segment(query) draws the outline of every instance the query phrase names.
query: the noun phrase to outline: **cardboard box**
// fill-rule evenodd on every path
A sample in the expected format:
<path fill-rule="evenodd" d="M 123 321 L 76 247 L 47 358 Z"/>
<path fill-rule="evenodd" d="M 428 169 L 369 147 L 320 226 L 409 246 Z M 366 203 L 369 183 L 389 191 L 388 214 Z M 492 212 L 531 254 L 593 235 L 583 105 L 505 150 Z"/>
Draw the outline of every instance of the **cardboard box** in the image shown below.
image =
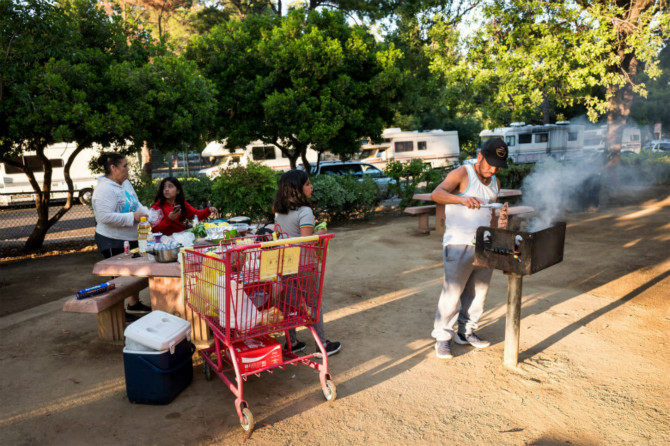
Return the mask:
<path fill-rule="evenodd" d="M 268 335 L 245 340 L 233 344 L 241 373 L 247 373 L 275 365 L 279 364 L 283 361 L 280 343 L 276 341 Z M 226 357 L 231 362 L 230 352 L 226 348 Z"/>

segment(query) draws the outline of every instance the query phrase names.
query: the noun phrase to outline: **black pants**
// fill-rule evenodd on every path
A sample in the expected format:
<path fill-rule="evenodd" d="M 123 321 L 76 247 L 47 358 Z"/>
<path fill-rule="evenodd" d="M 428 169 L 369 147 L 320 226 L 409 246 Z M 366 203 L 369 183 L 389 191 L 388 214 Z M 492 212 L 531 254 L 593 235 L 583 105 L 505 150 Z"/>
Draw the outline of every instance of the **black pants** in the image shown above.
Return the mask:
<path fill-rule="evenodd" d="M 109 238 L 100 234 L 96 232 L 95 235 L 95 239 L 99 252 L 103 255 L 105 259 L 124 252 L 124 246 L 123 248 L 124 241 L 116 239 Z M 130 249 L 138 248 L 138 243 L 135 239 L 135 241 L 129 241 L 130 245 Z"/>

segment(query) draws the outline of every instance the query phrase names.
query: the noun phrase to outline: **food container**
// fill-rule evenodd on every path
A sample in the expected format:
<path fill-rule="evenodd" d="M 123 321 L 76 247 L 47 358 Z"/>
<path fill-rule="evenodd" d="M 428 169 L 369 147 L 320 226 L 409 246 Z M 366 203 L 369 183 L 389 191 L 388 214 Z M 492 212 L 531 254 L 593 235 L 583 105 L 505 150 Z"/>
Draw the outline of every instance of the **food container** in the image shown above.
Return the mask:
<path fill-rule="evenodd" d="M 249 229 L 249 224 L 245 223 L 235 223 L 228 226 L 236 230 L 237 236 L 245 236 L 247 232 Z"/>
<path fill-rule="evenodd" d="M 250 217 L 242 216 L 237 216 L 229 219 L 229 223 L 244 223 L 249 224 L 251 221 Z"/>
<path fill-rule="evenodd" d="M 166 249 L 154 249 L 153 254 L 157 262 L 162 263 L 169 263 L 178 261 L 179 248 L 168 248 Z"/>

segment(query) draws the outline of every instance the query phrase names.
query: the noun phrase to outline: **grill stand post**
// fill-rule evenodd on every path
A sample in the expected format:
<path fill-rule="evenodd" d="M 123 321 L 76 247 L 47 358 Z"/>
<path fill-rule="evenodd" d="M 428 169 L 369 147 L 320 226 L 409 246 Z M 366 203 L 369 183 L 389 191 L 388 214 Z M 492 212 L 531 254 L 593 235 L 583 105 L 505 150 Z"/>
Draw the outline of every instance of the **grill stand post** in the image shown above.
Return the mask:
<path fill-rule="evenodd" d="M 517 369 L 519 349 L 520 327 L 521 304 L 522 286 L 522 275 L 516 273 L 504 272 L 508 277 L 507 309 L 505 335 L 504 354 L 504 366 L 511 369 Z"/>

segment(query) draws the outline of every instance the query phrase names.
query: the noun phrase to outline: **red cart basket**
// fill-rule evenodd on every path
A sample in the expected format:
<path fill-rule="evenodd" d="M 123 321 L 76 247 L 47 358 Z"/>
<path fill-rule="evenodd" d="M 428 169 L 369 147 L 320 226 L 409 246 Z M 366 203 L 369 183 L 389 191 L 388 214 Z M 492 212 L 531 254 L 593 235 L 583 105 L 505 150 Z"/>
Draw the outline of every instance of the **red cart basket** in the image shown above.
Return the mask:
<path fill-rule="evenodd" d="M 325 234 L 306 237 L 282 239 L 264 242 L 252 237 L 225 240 L 221 244 L 184 250 L 183 258 L 184 286 L 186 303 L 204 320 L 214 334 L 214 345 L 200 351 L 203 361 L 205 376 L 210 381 L 212 370 L 224 381 L 236 397 L 235 405 L 243 429 L 250 432 L 254 426 L 254 418 L 243 396 L 243 382 L 248 376 L 292 364 L 302 363 L 319 371 L 320 382 L 326 400 L 331 401 L 336 398 L 336 389 L 328 370 L 328 356 L 313 327 L 319 318 L 328 244 L 334 234 Z M 290 341 L 286 351 L 269 334 L 283 332 L 288 341 L 288 330 L 303 326 L 309 329 L 321 353 L 298 355 L 290 350 Z"/>

